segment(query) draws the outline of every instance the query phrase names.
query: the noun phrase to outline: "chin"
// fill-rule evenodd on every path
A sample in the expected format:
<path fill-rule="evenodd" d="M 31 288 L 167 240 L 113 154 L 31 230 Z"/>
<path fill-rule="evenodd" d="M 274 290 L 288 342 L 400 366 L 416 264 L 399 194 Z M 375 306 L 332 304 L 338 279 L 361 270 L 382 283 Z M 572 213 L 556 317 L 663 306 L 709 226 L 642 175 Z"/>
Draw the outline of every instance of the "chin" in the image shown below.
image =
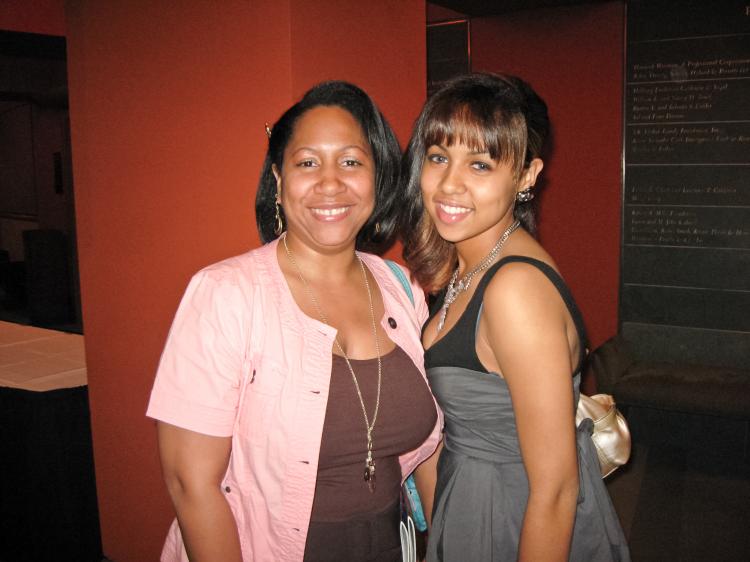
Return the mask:
<path fill-rule="evenodd" d="M 453 227 L 449 227 L 444 225 L 438 226 L 437 222 L 435 227 L 440 237 L 446 241 L 454 244 L 460 242 L 471 236 L 466 236 L 461 230 Z"/>
<path fill-rule="evenodd" d="M 355 244 L 358 231 L 354 232 L 340 233 L 315 233 L 310 235 L 310 240 L 315 244 L 322 248 L 336 249 Z"/>

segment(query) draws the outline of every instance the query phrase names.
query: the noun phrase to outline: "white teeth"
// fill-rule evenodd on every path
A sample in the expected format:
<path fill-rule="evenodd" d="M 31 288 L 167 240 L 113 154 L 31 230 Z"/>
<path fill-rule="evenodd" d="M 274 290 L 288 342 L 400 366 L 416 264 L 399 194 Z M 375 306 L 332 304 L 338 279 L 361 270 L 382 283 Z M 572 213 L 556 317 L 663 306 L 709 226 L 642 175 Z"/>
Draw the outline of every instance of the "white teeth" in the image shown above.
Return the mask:
<path fill-rule="evenodd" d="M 470 212 L 470 209 L 463 207 L 452 206 L 444 204 L 439 204 L 440 208 L 446 213 L 455 215 L 460 214 L 464 214 Z"/>
<path fill-rule="evenodd" d="M 336 216 L 345 213 L 349 207 L 342 207 L 341 208 L 323 209 L 313 208 L 311 212 L 324 216 Z"/>

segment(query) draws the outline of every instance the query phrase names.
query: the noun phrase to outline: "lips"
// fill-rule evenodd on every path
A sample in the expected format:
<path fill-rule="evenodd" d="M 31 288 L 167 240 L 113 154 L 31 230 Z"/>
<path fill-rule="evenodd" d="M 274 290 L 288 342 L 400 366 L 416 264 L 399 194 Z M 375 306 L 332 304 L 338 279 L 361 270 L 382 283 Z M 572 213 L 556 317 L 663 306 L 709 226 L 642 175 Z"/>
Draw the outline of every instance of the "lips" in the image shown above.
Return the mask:
<path fill-rule="evenodd" d="M 452 202 L 436 202 L 435 206 L 437 218 L 443 223 L 452 224 L 460 221 L 467 217 L 472 211 L 472 209 L 464 206 L 458 205 Z"/>

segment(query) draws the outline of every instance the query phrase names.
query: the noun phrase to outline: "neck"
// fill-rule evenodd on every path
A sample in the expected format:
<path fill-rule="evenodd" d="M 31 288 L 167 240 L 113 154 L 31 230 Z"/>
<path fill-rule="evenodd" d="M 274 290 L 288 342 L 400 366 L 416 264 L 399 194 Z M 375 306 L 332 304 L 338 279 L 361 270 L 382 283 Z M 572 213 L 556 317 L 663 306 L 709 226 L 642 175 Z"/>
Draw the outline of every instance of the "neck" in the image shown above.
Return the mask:
<path fill-rule="evenodd" d="M 515 218 L 511 217 L 498 223 L 491 228 L 475 236 L 457 243 L 455 245 L 457 251 L 459 274 L 459 278 L 469 272 L 483 260 L 485 259 L 495 246 L 508 228 L 515 223 Z"/>
<path fill-rule="evenodd" d="M 318 279 L 324 278 L 332 284 L 342 281 L 354 272 L 359 273 L 359 267 L 355 252 L 355 243 L 327 252 L 317 250 L 293 235 L 286 233 L 281 236 L 287 240 L 280 239 L 277 250 L 280 263 L 288 262 L 284 241 L 307 280 L 313 282 Z"/>

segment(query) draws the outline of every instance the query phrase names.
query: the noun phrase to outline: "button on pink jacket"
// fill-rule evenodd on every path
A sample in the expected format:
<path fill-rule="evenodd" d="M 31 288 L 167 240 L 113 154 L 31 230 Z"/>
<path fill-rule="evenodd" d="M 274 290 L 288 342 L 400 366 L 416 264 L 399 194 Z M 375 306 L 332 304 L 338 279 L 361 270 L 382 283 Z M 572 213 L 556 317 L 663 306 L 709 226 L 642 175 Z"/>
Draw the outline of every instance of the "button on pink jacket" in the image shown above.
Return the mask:
<path fill-rule="evenodd" d="M 207 435 L 232 437 L 232 452 L 222 489 L 236 519 L 244 561 L 302 561 L 313 500 L 321 438 L 328 395 L 335 330 L 303 314 L 292 297 L 277 261 L 277 241 L 262 247 L 203 269 L 193 277 L 178 309 L 161 358 L 147 413 L 152 418 Z M 428 312 L 419 288 L 413 287 L 416 305 L 412 305 L 402 285 L 383 261 L 374 255 L 360 254 L 377 281 L 386 311 L 380 323 L 390 338 L 407 353 L 424 376 L 423 355 L 419 332 Z M 418 448 L 400 457 L 403 478 L 437 448 L 443 416 L 437 406 L 439 419 L 429 438 Z M 170 529 L 161 557 L 162 562 L 188 562 L 178 525 L 175 520 Z"/>

